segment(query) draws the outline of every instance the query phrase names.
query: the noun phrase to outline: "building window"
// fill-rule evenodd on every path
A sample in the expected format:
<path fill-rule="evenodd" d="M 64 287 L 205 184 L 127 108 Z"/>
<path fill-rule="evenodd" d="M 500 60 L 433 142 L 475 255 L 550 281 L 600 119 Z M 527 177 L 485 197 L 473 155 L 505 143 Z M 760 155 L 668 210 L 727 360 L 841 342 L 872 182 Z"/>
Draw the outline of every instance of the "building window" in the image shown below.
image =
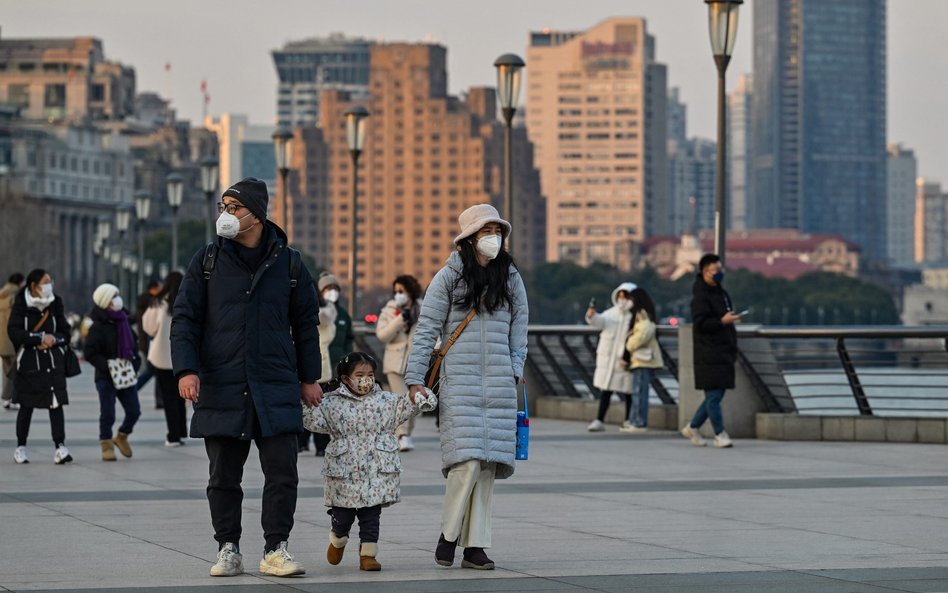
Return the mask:
<path fill-rule="evenodd" d="M 7 103 L 13 106 L 20 108 L 28 109 L 30 105 L 30 99 L 29 84 L 12 84 L 8 86 Z"/>
<path fill-rule="evenodd" d="M 48 108 L 65 108 L 66 104 L 66 88 L 65 84 L 45 84 L 44 106 Z"/>

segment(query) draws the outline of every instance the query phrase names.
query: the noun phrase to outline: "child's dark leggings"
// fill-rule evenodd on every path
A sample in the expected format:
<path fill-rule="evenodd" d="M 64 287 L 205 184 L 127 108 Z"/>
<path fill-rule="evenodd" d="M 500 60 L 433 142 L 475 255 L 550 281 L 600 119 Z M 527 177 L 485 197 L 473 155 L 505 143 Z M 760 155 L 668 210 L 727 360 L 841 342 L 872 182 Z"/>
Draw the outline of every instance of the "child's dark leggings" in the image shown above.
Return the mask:
<path fill-rule="evenodd" d="M 349 535 L 351 528 L 357 516 L 359 521 L 359 535 L 361 543 L 378 543 L 380 527 L 381 504 L 375 506 L 357 509 L 338 507 L 331 507 L 327 512 L 331 518 L 331 527 L 334 534 L 338 537 L 344 537 Z"/>

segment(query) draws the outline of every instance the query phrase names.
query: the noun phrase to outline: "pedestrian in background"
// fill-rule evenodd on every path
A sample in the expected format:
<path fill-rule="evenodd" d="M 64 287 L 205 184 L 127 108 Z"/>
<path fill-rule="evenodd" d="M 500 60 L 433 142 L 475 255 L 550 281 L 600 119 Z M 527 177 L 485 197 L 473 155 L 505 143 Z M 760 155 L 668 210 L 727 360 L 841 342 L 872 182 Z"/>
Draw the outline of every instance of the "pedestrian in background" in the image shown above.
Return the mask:
<path fill-rule="evenodd" d="M 514 473 L 518 400 L 517 385 L 522 376 L 527 353 L 528 302 L 522 278 L 504 244 L 512 229 L 491 204 L 479 204 L 466 209 L 459 217 L 460 234 L 453 240 L 456 248 L 428 288 L 414 336 L 405 380 L 414 399 L 425 393 L 425 378 L 431 353 L 438 339 L 446 341 L 473 311 L 473 316 L 445 357 L 441 367 L 439 399 L 442 472 L 446 479 L 440 535 L 435 554 L 436 563 L 445 567 L 453 564 L 457 545 L 464 547 L 462 567 L 491 571 L 495 566 L 484 550 L 491 546 L 492 500 L 496 479 L 506 479 Z"/>
<path fill-rule="evenodd" d="M 657 339 L 656 311 L 652 299 L 643 288 L 638 287 L 629 294 L 633 304 L 632 311 L 632 324 L 625 343 L 624 361 L 632 369 L 633 381 L 632 401 L 629 415 L 619 431 L 632 433 L 647 432 L 649 407 L 649 391 L 654 371 L 664 366 L 662 355 Z"/>
<path fill-rule="evenodd" d="M 95 385 L 98 393 L 100 406 L 99 425 L 99 436 L 102 461 L 116 461 L 115 448 L 126 458 L 131 458 L 133 454 L 128 438 L 141 414 L 138 393 L 134 383 L 126 387 L 116 385 L 110 361 L 138 371 L 141 363 L 135 336 L 119 288 L 109 283 L 98 286 L 93 294 L 94 307 L 90 315 L 92 322 L 85 344 L 85 358 L 95 369 Z M 116 400 L 120 403 L 124 411 L 124 418 L 113 438 L 113 428 L 116 418 Z"/>
<path fill-rule="evenodd" d="M 340 303 L 341 289 L 341 284 L 338 278 L 330 272 L 326 271 L 320 274 L 317 283 L 318 290 L 325 303 L 334 310 L 335 323 L 334 336 L 329 345 L 329 361 L 330 369 L 335 369 L 340 361 L 353 350 L 354 336 L 352 321 L 349 311 Z M 317 433 L 313 435 L 316 456 L 323 456 L 329 441 L 329 436 Z M 322 377 L 325 382 L 331 377 Z"/>
<path fill-rule="evenodd" d="M 137 378 L 136 389 L 140 394 L 144 386 L 154 377 L 154 370 L 147 358 L 149 351 L 149 343 L 151 339 L 142 326 L 142 316 L 152 305 L 156 296 L 162 291 L 162 285 L 157 281 L 153 280 L 148 283 L 146 290 L 137 296 L 134 319 L 138 330 L 137 335 L 139 352 L 146 356 Z M 164 395 L 157 383 L 154 391 L 155 409 L 162 409 L 164 405 Z M 176 390 L 170 397 L 177 398 Z"/>
<path fill-rule="evenodd" d="M 65 357 L 70 335 L 70 327 L 65 317 L 64 303 L 60 297 L 54 294 L 52 277 L 44 269 L 34 269 L 25 278 L 26 285 L 16 296 L 6 329 L 13 346 L 17 351 L 14 402 L 19 404 L 16 425 L 17 446 L 13 457 L 17 464 L 28 463 L 27 442 L 34 408 L 48 408 L 54 447 L 54 463 L 60 465 L 73 461 L 65 442 L 65 426 L 63 406 L 69 404 L 66 383 Z"/>
<path fill-rule="evenodd" d="M 691 309 L 693 324 L 693 347 L 695 388 L 705 391 L 704 400 L 689 423 L 680 432 L 696 446 L 706 446 L 706 441 L 697 432 L 709 418 L 715 435 L 714 446 L 720 448 L 732 447 L 733 443 L 725 430 L 721 406 L 726 389 L 733 389 L 735 384 L 735 365 L 737 357 L 737 334 L 735 324 L 740 321 L 740 315 L 734 312 L 730 295 L 723 289 L 724 269 L 719 256 L 715 254 L 706 254 L 699 260 L 699 271 L 693 286 Z"/>
<path fill-rule="evenodd" d="M 6 330 L 11 314 L 15 298 L 23 286 L 24 276 L 19 273 L 14 273 L 9 278 L 7 282 L 0 290 L 0 359 L 2 359 L 2 404 L 4 409 L 11 409 L 13 405 L 13 394 L 14 388 L 13 384 L 16 362 L 16 350 Z"/>
<path fill-rule="evenodd" d="M 619 285 L 612 293 L 611 298 L 613 306 L 598 314 L 594 306 L 588 308 L 585 319 L 588 324 L 600 330 L 593 384 L 600 392 L 600 400 L 596 418 L 588 425 L 587 430 L 591 432 L 605 431 L 604 423 L 613 393 L 618 394 L 625 404 L 625 419 L 629 417 L 631 410 L 632 374 L 627 365 L 623 361 L 627 333 L 633 319 L 631 293 L 637 286 L 631 282 L 626 282 Z"/>
<path fill-rule="evenodd" d="M 393 281 L 393 298 L 387 302 L 380 313 L 375 332 L 380 341 L 385 345 L 382 370 L 386 377 L 390 391 L 397 393 L 407 393 L 407 386 L 404 379 L 411 347 L 411 340 L 419 318 L 422 292 L 419 282 L 412 275 L 400 275 Z M 414 428 L 414 416 L 411 416 L 406 422 L 398 427 L 399 451 L 410 451 L 415 447 L 411 436 Z"/>
<path fill-rule="evenodd" d="M 319 342 L 321 365 L 321 374 L 318 382 L 322 387 L 332 380 L 334 374 L 331 362 L 329 348 L 336 335 L 336 328 L 335 324 L 337 312 L 336 307 L 331 303 L 320 297 L 319 318 Z M 309 442 L 312 437 L 316 446 L 316 457 L 323 457 L 328 442 L 325 434 L 315 434 L 307 430 L 298 435 L 298 452 L 309 452 Z"/>
<path fill-rule="evenodd" d="M 150 337 L 147 357 L 147 361 L 155 376 L 156 390 L 162 392 L 167 430 L 165 447 L 178 447 L 184 445 L 187 434 L 187 401 L 177 395 L 177 383 L 173 371 L 170 337 L 174 306 L 183 276 L 180 272 L 174 271 L 168 274 L 161 285 L 161 289 L 141 317 L 141 328 Z"/>

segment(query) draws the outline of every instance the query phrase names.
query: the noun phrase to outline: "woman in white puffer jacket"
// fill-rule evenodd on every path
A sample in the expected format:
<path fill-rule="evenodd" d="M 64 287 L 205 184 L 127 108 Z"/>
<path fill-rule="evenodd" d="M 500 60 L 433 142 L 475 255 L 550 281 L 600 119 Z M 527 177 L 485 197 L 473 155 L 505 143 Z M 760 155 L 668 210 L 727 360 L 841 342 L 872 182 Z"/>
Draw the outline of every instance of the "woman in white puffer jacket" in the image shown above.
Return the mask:
<path fill-rule="evenodd" d="M 586 323 L 600 330 L 593 384 L 600 392 L 600 399 L 597 417 L 586 427 L 591 433 L 605 430 L 604 420 L 614 392 L 625 401 L 625 418 L 629 418 L 633 383 L 631 371 L 623 359 L 626 338 L 632 319 L 632 305 L 631 294 L 637 287 L 633 282 L 626 282 L 619 285 L 612 293 L 613 306 L 598 314 L 593 306 L 588 309 L 586 315 Z"/>

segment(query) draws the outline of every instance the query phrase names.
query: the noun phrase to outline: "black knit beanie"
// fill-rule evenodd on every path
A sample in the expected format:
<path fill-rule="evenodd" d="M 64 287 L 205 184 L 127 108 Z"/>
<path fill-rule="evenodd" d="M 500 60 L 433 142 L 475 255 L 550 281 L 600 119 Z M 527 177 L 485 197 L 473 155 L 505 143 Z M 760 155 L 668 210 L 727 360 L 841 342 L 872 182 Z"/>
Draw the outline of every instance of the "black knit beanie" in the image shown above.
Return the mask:
<path fill-rule="evenodd" d="M 240 201 L 255 216 L 262 222 L 267 219 L 267 215 L 269 196 L 265 182 L 252 177 L 247 177 L 236 183 L 226 190 L 222 195 L 222 197 L 230 196 Z"/>

